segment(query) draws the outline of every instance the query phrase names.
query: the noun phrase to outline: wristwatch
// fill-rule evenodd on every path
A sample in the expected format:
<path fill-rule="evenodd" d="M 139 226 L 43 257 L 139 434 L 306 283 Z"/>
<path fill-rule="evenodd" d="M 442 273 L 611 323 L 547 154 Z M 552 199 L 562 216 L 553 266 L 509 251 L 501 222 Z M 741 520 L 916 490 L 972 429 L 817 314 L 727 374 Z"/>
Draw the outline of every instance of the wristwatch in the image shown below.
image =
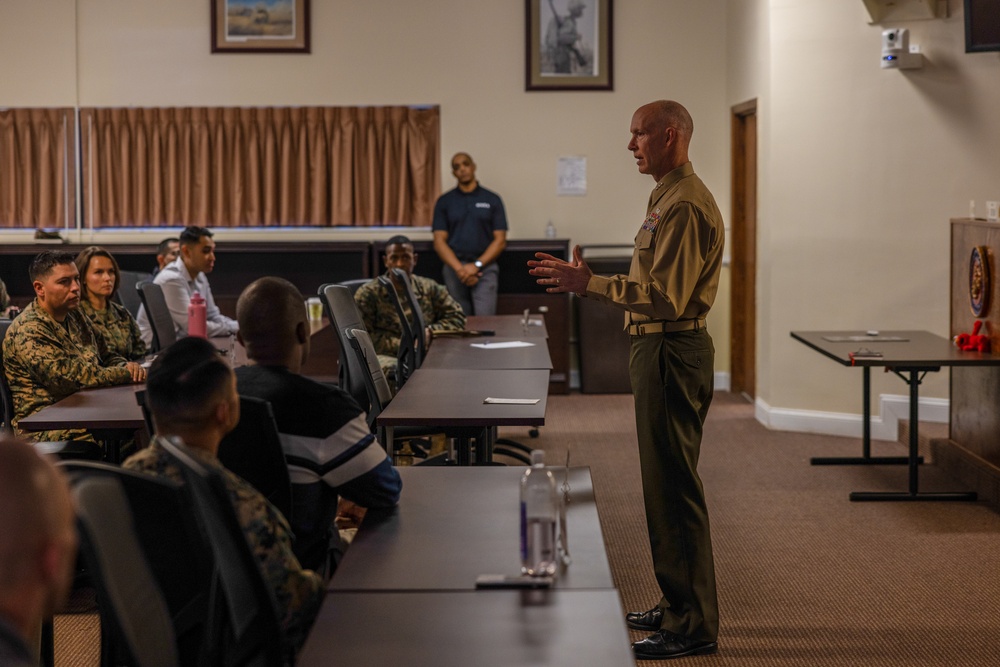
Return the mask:
<path fill-rule="evenodd" d="M 473 262 L 474 266 L 478 269 L 482 269 L 483 267 L 483 262 L 477 259 L 477 260 Z"/>

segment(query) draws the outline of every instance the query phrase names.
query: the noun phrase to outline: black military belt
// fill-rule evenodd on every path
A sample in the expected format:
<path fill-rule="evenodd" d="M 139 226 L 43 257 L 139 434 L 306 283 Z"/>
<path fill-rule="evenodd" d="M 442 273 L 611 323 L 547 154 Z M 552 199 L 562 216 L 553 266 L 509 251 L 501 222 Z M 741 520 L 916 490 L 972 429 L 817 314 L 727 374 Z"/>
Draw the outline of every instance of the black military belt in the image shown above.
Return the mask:
<path fill-rule="evenodd" d="M 629 334 L 635 336 L 640 336 L 652 334 L 679 332 L 693 330 L 697 330 L 705 326 L 705 319 L 690 319 L 688 320 L 666 321 L 652 321 L 630 324 L 627 328 Z"/>

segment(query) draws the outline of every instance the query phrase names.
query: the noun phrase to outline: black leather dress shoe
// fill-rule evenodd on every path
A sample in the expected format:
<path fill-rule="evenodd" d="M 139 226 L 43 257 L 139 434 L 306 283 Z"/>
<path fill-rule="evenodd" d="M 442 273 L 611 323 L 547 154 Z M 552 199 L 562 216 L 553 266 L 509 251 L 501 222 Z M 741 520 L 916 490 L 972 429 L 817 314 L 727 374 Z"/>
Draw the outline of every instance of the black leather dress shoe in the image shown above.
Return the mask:
<path fill-rule="evenodd" d="M 633 651 L 636 659 L 655 659 L 660 660 L 688 656 L 717 653 L 718 647 L 717 642 L 699 641 L 680 636 L 665 630 L 659 630 L 648 637 L 632 644 Z"/>
<path fill-rule="evenodd" d="M 626 614 L 626 623 L 629 628 L 637 630 L 656 631 L 660 629 L 663 616 L 662 610 L 658 607 L 654 608 L 644 612 L 630 612 Z"/>

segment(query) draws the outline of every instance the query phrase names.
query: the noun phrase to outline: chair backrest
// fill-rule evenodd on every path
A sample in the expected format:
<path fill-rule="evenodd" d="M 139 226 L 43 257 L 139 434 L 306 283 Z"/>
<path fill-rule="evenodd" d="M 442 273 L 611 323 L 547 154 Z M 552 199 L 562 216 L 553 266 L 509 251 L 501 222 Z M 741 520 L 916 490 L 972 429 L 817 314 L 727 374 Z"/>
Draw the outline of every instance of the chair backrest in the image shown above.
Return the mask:
<path fill-rule="evenodd" d="M 12 395 L 5 373 L 5 365 L 3 362 L 2 345 L 8 329 L 13 322 L 8 319 L 0 319 L 0 409 L 2 409 L 2 413 L 0 413 L 0 430 L 13 430 L 11 424 L 14 414 Z"/>
<path fill-rule="evenodd" d="M 81 536 L 81 549 L 96 586 L 102 625 L 113 629 L 116 656 L 107 660 L 106 664 L 119 664 L 119 658 L 123 656 L 125 664 L 147 667 L 173 667 L 181 664 L 170 612 L 162 592 L 142 549 L 134 527 L 136 523 L 127 497 L 119 480 L 111 476 L 84 476 L 75 481 L 72 488 Z"/>
<path fill-rule="evenodd" d="M 349 288 L 352 294 L 352 295 L 356 293 L 360 287 L 370 281 L 370 279 L 364 278 L 354 279 L 342 281 L 336 284 L 338 284 Z"/>
<path fill-rule="evenodd" d="M 219 663 L 229 665 L 274 665 L 284 663 L 284 638 L 278 619 L 275 600 L 250 548 L 231 501 L 223 479 L 219 472 L 204 466 L 191 456 L 183 444 L 173 438 L 157 438 L 170 458 L 181 469 L 187 491 L 194 507 L 194 514 L 213 553 L 215 566 L 214 575 L 221 605 L 214 610 L 219 613 L 211 620 L 210 627 L 214 641 L 213 648 L 222 659 Z"/>
<path fill-rule="evenodd" d="M 218 458 L 225 467 L 248 482 L 280 510 L 290 522 L 292 518 L 291 484 L 278 429 L 270 403 L 262 399 L 240 395 L 240 419 L 235 429 L 224 437 L 219 446 Z"/>
<path fill-rule="evenodd" d="M 391 271 L 401 280 L 404 287 L 403 295 L 406 300 L 411 315 L 410 324 L 412 334 L 416 342 L 418 351 L 418 362 L 416 367 L 419 368 L 427 352 L 426 340 L 424 335 L 427 325 L 426 320 L 417 300 L 410 277 L 403 269 L 395 268 Z"/>
<path fill-rule="evenodd" d="M 412 319 L 407 310 L 409 305 L 403 305 L 406 298 L 399 295 L 389 277 L 385 275 L 380 275 L 377 280 L 386 291 L 395 308 L 400 324 L 400 339 L 397 351 L 397 363 L 395 377 L 397 390 L 403 386 L 408 378 L 419 365 L 422 359 L 413 331 Z"/>
<path fill-rule="evenodd" d="M 118 300 L 129 312 L 133 318 L 137 318 L 139 309 L 142 304 L 142 301 L 139 293 L 138 284 L 151 281 L 153 277 L 151 273 L 146 272 L 126 271 L 121 271 L 119 278 L 119 286 L 116 295 Z"/>
<path fill-rule="evenodd" d="M 365 371 L 364 366 L 359 363 L 355 355 L 351 353 L 351 345 L 345 332 L 350 329 L 365 329 L 363 319 L 349 287 L 337 284 L 324 284 L 319 289 L 319 295 L 323 301 L 340 346 L 340 387 L 349 393 L 366 412 L 370 410 L 370 403 L 364 379 Z"/>
<path fill-rule="evenodd" d="M 359 329 L 351 329 L 346 332 L 350 348 L 353 352 L 356 360 L 363 368 L 365 385 L 371 406 L 368 415 L 368 425 L 372 427 L 378 414 L 382 411 L 392 398 L 391 390 L 381 368 L 374 346 L 368 333 L 364 328 Z"/>
<path fill-rule="evenodd" d="M 132 528 L 173 620 L 173 628 L 181 665 L 202 664 L 212 638 L 207 629 L 211 605 L 212 555 L 195 520 L 187 494 L 180 485 L 168 479 L 124 469 L 115 465 L 77 461 L 63 461 L 58 465 L 68 472 L 73 483 L 86 478 L 111 478 L 119 484 L 126 497 L 132 517 Z M 121 639 L 111 633 L 109 644 L 121 644 Z"/>
<path fill-rule="evenodd" d="M 142 304 L 153 333 L 153 351 L 160 351 L 172 345 L 177 339 L 174 323 L 160 286 L 152 282 L 148 282 L 135 285 L 141 297 Z"/>

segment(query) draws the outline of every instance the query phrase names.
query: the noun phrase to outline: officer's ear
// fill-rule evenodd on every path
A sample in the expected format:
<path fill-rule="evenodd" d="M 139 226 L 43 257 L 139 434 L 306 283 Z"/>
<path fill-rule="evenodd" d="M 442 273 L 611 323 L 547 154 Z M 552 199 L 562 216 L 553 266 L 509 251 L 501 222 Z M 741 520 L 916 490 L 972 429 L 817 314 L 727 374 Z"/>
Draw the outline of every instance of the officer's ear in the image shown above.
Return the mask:
<path fill-rule="evenodd" d="M 44 299 L 45 287 L 43 281 L 36 280 L 32 283 L 35 295 L 41 299 Z"/>

